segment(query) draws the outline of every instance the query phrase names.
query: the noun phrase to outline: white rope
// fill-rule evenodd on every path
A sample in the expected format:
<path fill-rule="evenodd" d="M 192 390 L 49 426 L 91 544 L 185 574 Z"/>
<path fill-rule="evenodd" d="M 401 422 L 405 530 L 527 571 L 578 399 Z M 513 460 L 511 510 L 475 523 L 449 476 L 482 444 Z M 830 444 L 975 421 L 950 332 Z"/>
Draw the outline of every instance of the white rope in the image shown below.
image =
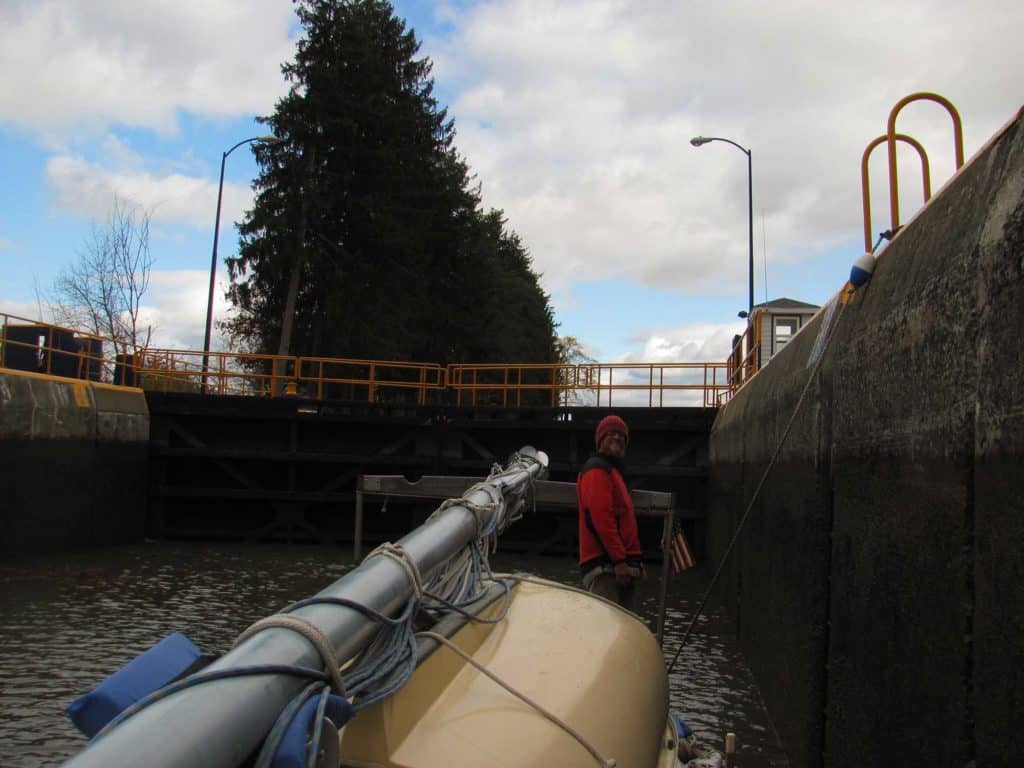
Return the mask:
<path fill-rule="evenodd" d="M 460 506 L 472 512 L 476 518 L 477 530 L 477 539 L 481 539 L 485 534 L 485 526 L 489 515 L 503 503 L 502 493 L 492 484 L 485 482 L 479 482 L 467 489 L 462 498 L 450 498 L 444 501 L 427 519 L 431 520 L 453 506 Z M 465 497 L 475 491 L 480 491 L 485 493 L 490 497 L 490 501 L 480 504 L 470 501 Z"/>
<path fill-rule="evenodd" d="M 476 483 L 467 489 L 463 497 L 447 499 L 433 512 L 428 520 L 455 506 L 467 509 L 474 515 L 476 523 L 476 537 L 468 546 L 448 560 L 440 570 L 432 577 L 427 590 L 454 604 L 462 604 L 479 596 L 482 578 L 485 573 L 489 573 L 488 553 L 496 549 L 498 532 L 504 529 L 507 509 L 501 490 L 490 481 L 494 476 L 494 472 L 486 481 Z M 465 497 L 477 492 L 488 495 L 488 501 L 480 503 L 474 502 Z"/>
<path fill-rule="evenodd" d="M 521 700 L 571 736 L 579 743 L 605 768 L 616 768 L 617 764 L 614 759 L 604 757 L 597 747 L 590 742 L 570 725 L 529 697 L 515 689 L 481 664 L 464 651 L 442 635 L 429 631 L 416 632 L 416 636 L 430 638 L 453 651 L 480 672 L 507 691 Z"/>
<path fill-rule="evenodd" d="M 389 542 L 384 542 L 369 553 L 364 560 L 364 562 L 375 556 L 385 556 L 397 562 L 405 571 L 417 602 L 421 599 L 423 590 L 421 577 L 415 562 L 406 550 L 400 545 Z"/>
<path fill-rule="evenodd" d="M 816 378 L 818 371 L 824 360 L 824 354 L 834 337 L 834 332 L 848 303 L 857 294 L 851 291 L 845 300 L 841 298 L 835 324 L 824 342 L 821 355 L 817 358 L 805 383 L 796 404 L 770 459 L 763 472 L 745 511 L 741 517 L 720 561 L 718 567 L 682 638 L 667 671 L 671 673 L 683 650 L 720 576 L 724 571 L 727 561 L 737 542 L 748 518 L 751 514 L 767 479 L 772 471 L 809 391 Z"/>
<path fill-rule="evenodd" d="M 290 630 L 298 634 L 310 642 L 319 653 L 325 669 L 331 679 L 331 684 L 337 694 L 346 697 L 346 690 L 340 674 L 340 667 L 330 642 L 324 633 L 315 625 L 307 620 L 297 616 L 282 614 L 276 614 L 262 619 L 251 625 L 239 635 L 232 647 L 236 647 L 260 631 L 271 628 L 281 628 Z"/>

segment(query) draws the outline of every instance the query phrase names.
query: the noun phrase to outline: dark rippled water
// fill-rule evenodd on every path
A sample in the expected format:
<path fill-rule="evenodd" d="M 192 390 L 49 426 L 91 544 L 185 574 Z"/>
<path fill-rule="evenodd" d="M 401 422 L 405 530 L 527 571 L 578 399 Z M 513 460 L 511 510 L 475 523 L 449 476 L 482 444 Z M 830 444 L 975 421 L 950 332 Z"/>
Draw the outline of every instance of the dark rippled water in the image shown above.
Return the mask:
<path fill-rule="evenodd" d="M 338 578 L 350 567 L 344 550 L 290 546 L 159 543 L 17 562 L 0 566 L 0 767 L 57 765 L 78 751 L 87 743 L 62 712 L 65 705 L 158 640 L 173 631 L 183 631 L 205 651 L 224 651 L 246 626 L 297 599 L 313 594 Z M 718 609 L 699 621 L 671 677 L 672 706 L 681 712 L 705 741 L 719 744 L 726 730 L 736 731 L 740 750 L 737 763 L 745 768 L 773 768 L 787 765 L 760 702 L 756 687 Z M 706 586 L 706 576 L 698 568 L 672 580 L 664 651 L 670 660 Z M 492 560 L 495 570 L 524 570 L 567 583 L 576 583 L 576 570 L 569 560 L 499 555 Z M 641 612 L 652 617 L 657 610 L 657 579 L 650 579 L 641 592 Z"/>

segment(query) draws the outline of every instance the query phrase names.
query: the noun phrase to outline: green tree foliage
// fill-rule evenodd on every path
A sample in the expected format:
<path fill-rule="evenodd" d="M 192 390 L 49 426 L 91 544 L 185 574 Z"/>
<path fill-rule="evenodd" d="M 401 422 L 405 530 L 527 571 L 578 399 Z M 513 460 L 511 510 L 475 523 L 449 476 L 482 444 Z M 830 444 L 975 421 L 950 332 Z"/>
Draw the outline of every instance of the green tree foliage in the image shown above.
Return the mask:
<path fill-rule="evenodd" d="M 238 348 L 277 353 L 293 270 L 299 279 L 289 354 L 436 362 L 552 362 L 557 360 L 552 312 L 524 246 L 498 211 L 484 212 L 466 165 L 453 148 L 454 124 L 434 97 L 430 60 L 418 57 L 419 42 L 383 0 L 295 0 L 302 32 L 295 59 L 282 68 L 292 87 L 271 116 L 262 118 L 281 142 L 254 147 L 259 166 L 254 207 L 241 223 L 239 255 L 227 260 L 233 283 L 229 293 L 237 314 L 225 324 Z"/>

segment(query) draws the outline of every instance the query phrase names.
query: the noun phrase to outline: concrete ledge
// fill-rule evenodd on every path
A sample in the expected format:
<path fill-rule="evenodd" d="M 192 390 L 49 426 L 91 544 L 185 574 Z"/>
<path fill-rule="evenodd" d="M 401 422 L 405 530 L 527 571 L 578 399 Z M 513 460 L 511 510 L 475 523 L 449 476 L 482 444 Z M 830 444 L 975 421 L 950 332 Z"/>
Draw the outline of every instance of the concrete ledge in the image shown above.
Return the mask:
<path fill-rule="evenodd" d="M 5 533 L 0 539 L 0 555 L 21 556 L 140 541 L 144 532 L 148 470 L 149 413 L 142 390 L 0 368 L 0 461 L 5 479 L 5 492 L 0 499 L 0 525 Z"/>

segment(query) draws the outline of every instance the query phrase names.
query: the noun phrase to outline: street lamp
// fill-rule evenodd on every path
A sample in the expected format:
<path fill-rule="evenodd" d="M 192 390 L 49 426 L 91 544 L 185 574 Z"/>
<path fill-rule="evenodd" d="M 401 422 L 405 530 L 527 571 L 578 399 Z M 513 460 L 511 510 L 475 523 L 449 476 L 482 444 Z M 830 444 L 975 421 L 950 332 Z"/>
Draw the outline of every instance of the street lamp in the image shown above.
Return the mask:
<path fill-rule="evenodd" d="M 752 190 L 752 153 L 750 149 L 745 148 L 736 142 L 726 138 L 697 136 L 689 141 L 696 148 L 715 141 L 721 141 L 732 145 L 746 154 L 748 159 L 748 224 L 749 246 L 749 268 L 748 273 L 749 281 L 749 291 L 748 314 L 752 315 L 754 300 L 754 260 L 753 237 L 753 213 Z"/>
<path fill-rule="evenodd" d="M 203 353 L 203 368 L 202 391 L 206 391 L 213 316 L 214 295 L 218 248 L 219 228 L 226 159 L 235 150 L 241 146 L 255 142 L 266 143 L 276 143 L 281 140 L 271 135 L 263 135 L 249 138 L 237 143 L 222 154 L 216 212 L 209 286 Z"/>

